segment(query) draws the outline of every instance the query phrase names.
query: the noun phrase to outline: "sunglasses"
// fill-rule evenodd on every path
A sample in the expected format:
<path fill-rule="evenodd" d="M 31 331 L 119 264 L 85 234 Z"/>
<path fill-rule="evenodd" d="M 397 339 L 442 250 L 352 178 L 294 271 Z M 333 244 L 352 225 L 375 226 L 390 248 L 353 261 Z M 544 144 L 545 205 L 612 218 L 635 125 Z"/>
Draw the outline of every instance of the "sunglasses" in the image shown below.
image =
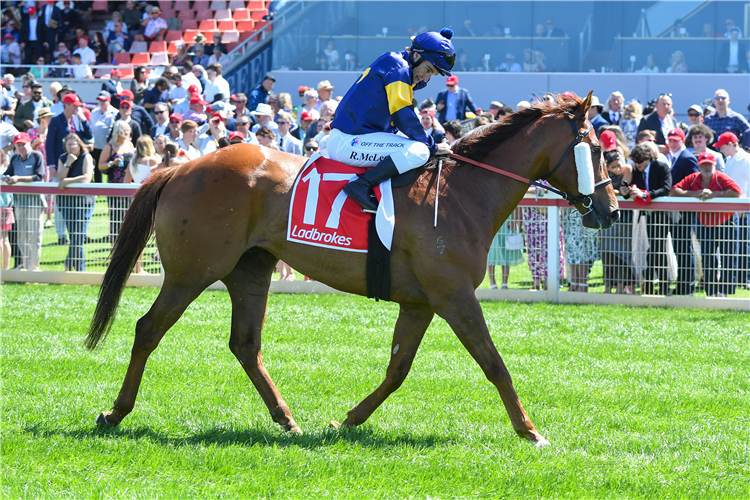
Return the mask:
<path fill-rule="evenodd" d="M 281 121 L 283 122 L 277 122 L 277 125 L 281 126 L 282 125 L 291 125 L 291 122 Z"/>
<path fill-rule="evenodd" d="M 714 99 L 717 100 L 725 100 L 729 98 L 726 96 L 715 96 Z"/>
<path fill-rule="evenodd" d="M 313 146 L 307 146 L 304 148 L 308 151 L 316 151 L 320 148 Z"/>
<path fill-rule="evenodd" d="M 170 120 L 170 124 L 180 124 L 183 122 L 176 120 Z"/>
<path fill-rule="evenodd" d="M 688 113 L 688 116 L 691 117 L 699 117 L 702 115 L 698 113 Z"/>
<path fill-rule="evenodd" d="M 221 123 L 221 120 L 217 119 L 213 119 L 215 120 L 211 120 L 211 123 L 215 125 L 219 125 L 217 124 Z"/>
<path fill-rule="evenodd" d="M 119 108 L 120 109 L 131 109 L 131 106 L 127 104 L 121 104 Z"/>
<path fill-rule="evenodd" d="M 161 110 L 163 111 L 156 111 L 155 114 L 164 114 L 168 111 L 165 110 Z"/>

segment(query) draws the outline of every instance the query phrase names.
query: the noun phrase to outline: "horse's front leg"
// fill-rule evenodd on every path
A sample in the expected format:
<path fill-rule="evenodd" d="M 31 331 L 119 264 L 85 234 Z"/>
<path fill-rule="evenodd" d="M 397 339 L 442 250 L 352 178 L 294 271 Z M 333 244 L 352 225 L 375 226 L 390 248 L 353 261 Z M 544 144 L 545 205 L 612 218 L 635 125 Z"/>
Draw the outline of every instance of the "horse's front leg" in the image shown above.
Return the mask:
<path fill-rule="evenodd" d="M 466 289 L 465 293 L 457 294 L 443 301 L 438 305 L 433 303 L 433 308 L 438 315 L 447 321 L 459 339 L 480 366 L 488 380 L 494 384 L 499 392 L 514 429 L 521 436 L 539 447 L 550 443 L 538 432 L 524 410 L 513 386 L 511 377 L 490 336 L 480 305 L 471 289 Z"/>
<path fill-rule="evenodd" d="M 348 416 L 343 425 L 348 426 L 358 425 L 366 421 L 371 415 L 385 400 L 392 393 L 400 387 L 410 370 L 413 361 L 422 339 L 434 315 L 433 311 L 427 306 L 412 306 L 401 304 L 400 313 L 396 323 L 391 349 L 391 356 L 385 379 L 378 388 L 360 403 L 348 412 Z"/>

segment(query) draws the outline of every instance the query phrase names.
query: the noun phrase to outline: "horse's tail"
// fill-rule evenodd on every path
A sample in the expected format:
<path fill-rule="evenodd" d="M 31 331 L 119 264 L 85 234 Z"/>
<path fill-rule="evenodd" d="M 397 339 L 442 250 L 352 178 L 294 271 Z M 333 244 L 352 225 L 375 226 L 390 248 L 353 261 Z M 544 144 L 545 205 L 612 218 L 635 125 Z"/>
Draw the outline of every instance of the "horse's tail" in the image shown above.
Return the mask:
<path fill-rule="evenodd" d="M 106 336 L 114 323 L 119 303 L 126 281 L 153 232 L 155 214 L 159 198 L 164 187 L 178 169 L 171 168 L 155 172 L 136 192 L 129 207 L 110 255 L 110 263 L 104 275 L 95 312 L 88 330 L 85 346 L 89 349 L 94 349 L 102 338 Z"/>

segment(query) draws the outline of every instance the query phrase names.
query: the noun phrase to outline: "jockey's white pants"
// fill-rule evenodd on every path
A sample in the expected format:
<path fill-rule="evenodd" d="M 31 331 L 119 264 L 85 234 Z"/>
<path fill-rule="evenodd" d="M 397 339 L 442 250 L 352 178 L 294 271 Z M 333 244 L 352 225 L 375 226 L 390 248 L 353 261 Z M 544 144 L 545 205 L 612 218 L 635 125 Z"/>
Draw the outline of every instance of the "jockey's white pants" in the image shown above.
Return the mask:
<path fill-rule="evenodd" d="M 372 167 L 390 155 L 399 173 L 403 173 L 421 166 L 427 162 L 430 156 L 429 148 L 423 143 L 395 134 L 384 132 L 378 132 L 356 135 L 351 135 L 344 133 L 337 129 L 332 129 L 328 141 L 328 154 L 331 159 L 353 166 L 362 167 Z"/>

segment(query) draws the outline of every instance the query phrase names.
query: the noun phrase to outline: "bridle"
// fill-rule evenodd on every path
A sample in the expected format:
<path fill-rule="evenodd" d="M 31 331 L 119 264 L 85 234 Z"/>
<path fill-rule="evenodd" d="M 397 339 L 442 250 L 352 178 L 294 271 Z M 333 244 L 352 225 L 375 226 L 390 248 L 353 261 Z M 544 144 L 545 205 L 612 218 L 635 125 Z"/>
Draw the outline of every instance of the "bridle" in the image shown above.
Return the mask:
<path fill-rule="evenodd" d="M 580 202 L 587 211 L 584 215 L 587 215 L 593 211 L 593 201 L 589 195 L 573 195 L 555 188 L 546 184 L 528 179 L 513 173 L 502 170 L 456 154 L 450 154 L 451 157 L 457 160 L 469 163 L 474 165 L 514 179 L 552 192 L 560 196 L 572 206 L 575 202 Z M 570 145 L 560 160 L 550 172 L 540 180 L 545 181 L 550 178 L 563 163 L 575 146 L 583 142 L 594 126 L 592 124 L 585 132 L 581 133 L 576 124 L 574 118 L 569 118 L 575 136 L 574 140 Z M 609 177 L 595 184 L 594 191 L 611 183 L 611 179 Z"/>

